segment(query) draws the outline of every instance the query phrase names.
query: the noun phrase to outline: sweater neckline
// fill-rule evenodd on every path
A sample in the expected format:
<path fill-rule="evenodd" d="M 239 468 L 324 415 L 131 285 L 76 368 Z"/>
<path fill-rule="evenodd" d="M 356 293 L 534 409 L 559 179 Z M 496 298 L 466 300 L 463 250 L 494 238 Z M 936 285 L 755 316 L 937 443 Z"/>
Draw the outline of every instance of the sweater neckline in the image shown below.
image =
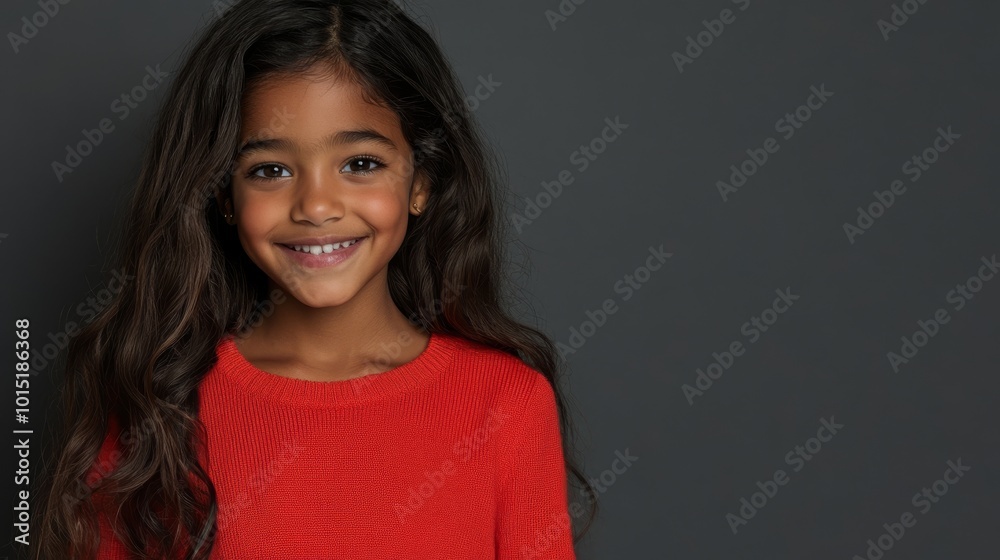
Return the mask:
<path fill-rule="evenodd" d="M 224 335 L 217 348 L 218 362 L 221 371 L 248 392 L 262 399 L 292 405 L 315 407 L 333 407 L 371 402 L 406 393 L 432 382 L 449 368 L 455 356 L 454 350 L 457 343 L 455 337 L 442 333 L 430 332 L 428 344 L 415 359 L 386 371 L 368 374 L 347 380 L 325 381 L 308 380 L 288 377 L 261 370 L 249 362 L 237 349 L 232 332 Z"/>

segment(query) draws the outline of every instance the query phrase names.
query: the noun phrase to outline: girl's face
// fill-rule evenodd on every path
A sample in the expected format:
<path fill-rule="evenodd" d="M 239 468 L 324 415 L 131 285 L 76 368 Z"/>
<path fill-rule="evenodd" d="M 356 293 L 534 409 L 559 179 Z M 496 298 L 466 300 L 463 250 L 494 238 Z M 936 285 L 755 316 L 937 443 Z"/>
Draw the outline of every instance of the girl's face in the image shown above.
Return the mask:
<path fill-rule="evenodd" d="M 343 304 L 362 292 L 376 298 L 387 283 L 387 264 L 402 244 L 410 214 L 418 214 L 426 206 L 427 192 L 422 179 L 413 174 L 413 154 L 401 131 L 397 115 L 392 110 L 366 103 L 359 87 L 349 82 L 313 74 L 279 76 L 248 92 L 244 100 L 240 146 L 232 180 L 232 210 L 240 241 L 247 254 L 277 285 L 304 304 L 316 308 Z M 337 248 L 336 241 L 361 239 L 346 247 Z M 293 245 L 311 246 L 296 250 Z"/>

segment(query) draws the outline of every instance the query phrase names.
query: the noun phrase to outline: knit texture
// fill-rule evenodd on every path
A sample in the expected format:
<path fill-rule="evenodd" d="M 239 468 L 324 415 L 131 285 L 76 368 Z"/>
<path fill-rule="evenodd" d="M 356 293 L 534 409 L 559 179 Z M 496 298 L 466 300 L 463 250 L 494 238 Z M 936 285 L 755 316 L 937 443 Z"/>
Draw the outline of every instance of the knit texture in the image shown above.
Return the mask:
<path fill-rule="evenodd" d="M 207 451 L 201 459 L 215 486 L 219 508 L 218 529 L 212 560 L 277 559 L 574 559 L 560 431 L 554 393 L 546 378 L 516 357 L 454 335 L 432 332 L 428 345 L 416 359 L 390 370 L 344 381 L 322 382 L 284 377 L 255 368 L 239 352 L 229 334 L 217 346 L 218 360 L 199 385 L 199 417 L 207 429 Z M 125 560 L 124 547 L 114 534 L 112 517 L 100 512 L 100 559 Z M 122 431 L 113 419 L 97 462 L 106 465 Z"/>

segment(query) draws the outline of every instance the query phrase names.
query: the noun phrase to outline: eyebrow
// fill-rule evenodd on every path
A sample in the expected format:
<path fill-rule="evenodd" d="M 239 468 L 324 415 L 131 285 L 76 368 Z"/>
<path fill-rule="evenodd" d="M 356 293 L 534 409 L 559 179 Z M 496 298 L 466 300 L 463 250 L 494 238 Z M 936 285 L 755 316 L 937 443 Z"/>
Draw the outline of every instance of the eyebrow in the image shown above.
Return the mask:
<path fill-rule="evenodd" d="M 375 143 L 398 153 L 398 148 L 390 139 L 374 130 L 368 128 L 356 130 L 346 130 L 331 134 L 321 139 L 317 145 L 318 148 L 331 148 L 343 145 L 359 143 Z M 285 150 L 295 153 L 300 153 L 298 146 L 290 140 L 285 138 L 250 138 L 241 146 L 236 155 L 236 159 L 240 159 L 253 152 L 267 150 Z"/>

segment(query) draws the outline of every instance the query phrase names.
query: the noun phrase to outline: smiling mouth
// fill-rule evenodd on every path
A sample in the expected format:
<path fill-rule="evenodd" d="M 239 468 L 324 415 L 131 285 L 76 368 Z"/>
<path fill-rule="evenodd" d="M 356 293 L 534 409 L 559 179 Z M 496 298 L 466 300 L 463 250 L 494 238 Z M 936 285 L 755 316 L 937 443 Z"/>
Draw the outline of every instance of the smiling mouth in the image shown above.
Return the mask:
<path fill-rule="evenodd" d="M 336 243 L 321 245 L 298 245 L 278 244 L 294 251 L 316 255 L 330 253 L 350 247 L 367 237 L 360 237 L 352 240 Z"/>

